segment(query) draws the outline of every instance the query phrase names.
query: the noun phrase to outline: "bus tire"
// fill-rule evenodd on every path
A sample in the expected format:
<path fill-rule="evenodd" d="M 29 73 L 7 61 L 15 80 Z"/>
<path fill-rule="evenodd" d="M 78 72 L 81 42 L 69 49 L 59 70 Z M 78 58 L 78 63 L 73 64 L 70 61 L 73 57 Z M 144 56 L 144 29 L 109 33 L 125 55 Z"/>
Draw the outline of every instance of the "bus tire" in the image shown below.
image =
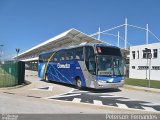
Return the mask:
<path fill-rule="evenodd" d="M 76 88 L 78 89 L 82 89 L 82 82 L 80 78 L 78 76 L 76 79 Z"/>

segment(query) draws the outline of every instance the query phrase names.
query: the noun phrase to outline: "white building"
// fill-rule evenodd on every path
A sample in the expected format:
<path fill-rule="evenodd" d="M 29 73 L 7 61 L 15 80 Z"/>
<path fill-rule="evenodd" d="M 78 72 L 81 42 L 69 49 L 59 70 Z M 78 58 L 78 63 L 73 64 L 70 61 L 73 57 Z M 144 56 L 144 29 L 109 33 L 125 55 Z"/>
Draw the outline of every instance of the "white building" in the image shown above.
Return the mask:
<path fill-rule="evenodd" d="M 153 44 L 144 45 L 134 46 L 130 47 L 130 64 L 129 77 L 131 78 L 144 79 L 159 80 L 160 82 L 160 43 L 155 43 Z"/>

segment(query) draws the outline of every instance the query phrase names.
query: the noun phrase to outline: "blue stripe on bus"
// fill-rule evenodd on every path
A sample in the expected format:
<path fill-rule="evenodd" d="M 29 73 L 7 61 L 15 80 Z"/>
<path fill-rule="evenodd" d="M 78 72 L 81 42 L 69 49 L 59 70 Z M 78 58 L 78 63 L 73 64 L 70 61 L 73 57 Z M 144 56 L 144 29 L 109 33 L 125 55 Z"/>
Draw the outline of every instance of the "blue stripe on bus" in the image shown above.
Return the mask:
<path fill-rule="evenodd" d="M 38 69 L 38 77 L 43 78 L 44 78 L 44 72 L 45 64 L 47 63 L 40 63 Z"/>

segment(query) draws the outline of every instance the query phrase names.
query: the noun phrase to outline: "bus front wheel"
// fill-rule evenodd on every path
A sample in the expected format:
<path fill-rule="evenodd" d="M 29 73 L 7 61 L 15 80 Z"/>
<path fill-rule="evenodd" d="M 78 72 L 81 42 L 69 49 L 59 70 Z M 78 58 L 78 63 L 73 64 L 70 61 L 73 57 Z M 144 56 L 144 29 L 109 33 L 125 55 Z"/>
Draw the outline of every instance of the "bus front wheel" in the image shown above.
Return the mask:
<path fill-rule="evenodd" d="M 81 89 L 82 89 L 82 82 L 80 78 L 78 77 L 76 80 L 76 88 Z"/>

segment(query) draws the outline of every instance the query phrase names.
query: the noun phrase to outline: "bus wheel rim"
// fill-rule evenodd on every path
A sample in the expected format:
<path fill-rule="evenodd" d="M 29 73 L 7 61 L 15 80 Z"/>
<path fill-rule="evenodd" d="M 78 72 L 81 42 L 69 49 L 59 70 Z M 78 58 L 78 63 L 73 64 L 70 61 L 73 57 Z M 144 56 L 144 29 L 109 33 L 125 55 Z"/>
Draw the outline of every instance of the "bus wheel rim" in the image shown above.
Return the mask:
<path fill-rule="evenodd" d="M 81 80 L 78 79 L 77 82 L 77 86 L 80 87 L 81 87 Z"/>

